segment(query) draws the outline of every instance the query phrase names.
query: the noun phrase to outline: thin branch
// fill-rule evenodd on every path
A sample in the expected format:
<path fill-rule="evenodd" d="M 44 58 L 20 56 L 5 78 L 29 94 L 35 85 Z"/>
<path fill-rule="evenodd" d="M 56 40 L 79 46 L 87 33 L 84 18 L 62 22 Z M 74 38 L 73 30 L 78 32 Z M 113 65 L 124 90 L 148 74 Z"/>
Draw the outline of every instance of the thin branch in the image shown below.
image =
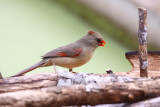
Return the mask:
<path fill-rule="evenodd" d="M 138 8 L 139 16 L 139 28 L 138 32 L 139 48 L 139 53 L 140 69 L 140 76 L 143 77 L 148 77 L 148 69 L 147 71 L 148 66 L 147 51 L 147 31 L 146 22 L 147 14 L 147 10 L 141 7 Z"/>

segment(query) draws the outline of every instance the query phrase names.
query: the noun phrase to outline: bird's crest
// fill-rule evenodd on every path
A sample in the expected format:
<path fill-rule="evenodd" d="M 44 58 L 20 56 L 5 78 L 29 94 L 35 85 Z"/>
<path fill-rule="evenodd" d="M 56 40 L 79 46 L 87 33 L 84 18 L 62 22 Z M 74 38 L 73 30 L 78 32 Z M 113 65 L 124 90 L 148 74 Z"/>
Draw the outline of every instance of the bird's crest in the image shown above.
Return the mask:
<path fill-rule="evenodd" d="M 94 34 L 96 32 L 92 31 L 88 31 L 88 34 Z"/>

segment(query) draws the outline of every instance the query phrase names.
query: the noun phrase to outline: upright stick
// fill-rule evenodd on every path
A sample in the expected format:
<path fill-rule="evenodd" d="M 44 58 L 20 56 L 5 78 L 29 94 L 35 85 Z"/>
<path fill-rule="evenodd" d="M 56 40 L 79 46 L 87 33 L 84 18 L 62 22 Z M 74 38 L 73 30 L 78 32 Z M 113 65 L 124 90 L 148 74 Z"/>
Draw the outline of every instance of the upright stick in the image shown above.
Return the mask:
<path fill-rule="evenodd" d="M 138 8 L 139 18 L 139 28 L 138 33 L 139 49 L 139 55 L 140 71 L 140 76 L 143 77 L 148 77 L 148 69 L 147 71 L 148 65 L 147 50 L 147 31 L 146 22 L 147 14 L 147 10 L 141 7 Z"/>

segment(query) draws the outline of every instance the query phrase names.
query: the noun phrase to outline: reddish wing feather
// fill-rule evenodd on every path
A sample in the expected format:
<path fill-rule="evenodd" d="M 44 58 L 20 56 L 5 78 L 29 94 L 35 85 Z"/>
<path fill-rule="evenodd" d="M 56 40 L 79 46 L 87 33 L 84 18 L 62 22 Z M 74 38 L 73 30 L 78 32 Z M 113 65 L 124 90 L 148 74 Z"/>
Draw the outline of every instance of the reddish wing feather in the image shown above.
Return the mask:
<path fill-rule="evenodd" d="M 62 52 L 58 52 L 60 53 L 56 53 L 56 56 L 67 56 L 66 53 Z"/>
<path fill-rule="evenodd" d="M 82 48 L 72 48 L 74 49 L 70 48 L 66 48 L 64 49 L 60 48 L 56 50 L 54 50 L 52 51 L 43 56 L 43 60 L 45 58 L 50 58 L 63 57 L 75 57 L 80 55 L 83 50 Z"/>
<path fill-rule="evenodd" d="M 73 48 L 75 49 L 70 48 L 65 52 L 60 52 L 56 53 L 56 56 L 60 56 L 65 57 L 63 56 L 68 57 L 75 57 L 80 55 L 82 51 L 82 48 Z"/>

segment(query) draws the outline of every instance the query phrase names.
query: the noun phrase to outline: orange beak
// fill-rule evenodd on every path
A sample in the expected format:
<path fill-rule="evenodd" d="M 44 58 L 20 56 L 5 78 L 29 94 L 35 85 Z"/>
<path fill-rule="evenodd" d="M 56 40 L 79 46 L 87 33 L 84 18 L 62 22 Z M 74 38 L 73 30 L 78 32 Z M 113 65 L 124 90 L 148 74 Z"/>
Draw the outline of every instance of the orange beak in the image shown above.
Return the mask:
<path fill-rule="evenodd" d="M 102 41 L 101 42 L 100 44 L 99 42 L 99 46 L 101 46 L 105 47 L 106 42 L 104 40 Z"/>

